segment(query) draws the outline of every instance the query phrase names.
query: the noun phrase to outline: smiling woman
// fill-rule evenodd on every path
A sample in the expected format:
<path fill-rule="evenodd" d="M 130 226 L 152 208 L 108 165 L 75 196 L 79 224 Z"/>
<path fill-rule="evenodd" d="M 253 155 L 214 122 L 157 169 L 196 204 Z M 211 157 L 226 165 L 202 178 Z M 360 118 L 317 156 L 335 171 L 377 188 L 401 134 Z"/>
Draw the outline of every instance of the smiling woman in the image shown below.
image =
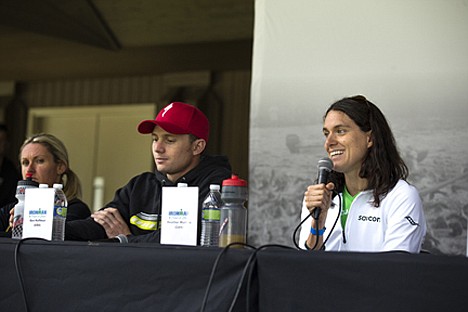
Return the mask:
<path fill-rule="evenodd" d="M 316 209 L 320 209 L 321 214 L 313 214 L 312 223 L 304 223 L 301 233 L 302 246 L 308 249 L 323 249 L 339 251 L 357 251 L 370 252 L 393 251 L 419 252 L 426 233 L 426 223 L 421 201 L 418 191 L 406 181 L 408 174 L 408 169 L 400 155 L 393 134 L 385 117 L 378 107 L 369 101 L 362 95 L 342 99 L 329 107 L 324 116 L 323 131 L 325 138 L 324 148 L 333 162 L 334 167 L 330 175 L 330 183 L 310 185 L 304 195 L 302 218 L 306 218 Z"/>

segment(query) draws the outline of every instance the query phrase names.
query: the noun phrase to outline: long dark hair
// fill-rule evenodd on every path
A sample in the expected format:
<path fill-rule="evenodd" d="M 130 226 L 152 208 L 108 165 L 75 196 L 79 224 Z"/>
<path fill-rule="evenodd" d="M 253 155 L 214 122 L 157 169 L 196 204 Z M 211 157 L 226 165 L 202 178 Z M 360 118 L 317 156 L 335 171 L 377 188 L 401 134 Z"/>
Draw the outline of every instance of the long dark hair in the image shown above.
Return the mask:
<path fill-rule="evenodd" d="M 398 150 L 393 134 L 385 117 L 378 107 L 361 95 L 351 97 L 343 98 L 330 106 L 324 115 L 324 119 L 330 111 L 339 111 L 344 113 L 354 121 L 362 131 L 366 132 L 371 131 L 371 136 L 373 144 L 369 149 L 360 170 L 359 176 L 368 180 L 367 189 L 372 189 L 374 198 L 374 206 L 379 207 L 381 201 L 396 184 L 400 179 L 406 180 L 408 176 L 408 168 L 401 157 Z M 332 170 L 331 179 L 335 184 L 337 191 L 342 192 L 345 184 L 344 174 Z"/>

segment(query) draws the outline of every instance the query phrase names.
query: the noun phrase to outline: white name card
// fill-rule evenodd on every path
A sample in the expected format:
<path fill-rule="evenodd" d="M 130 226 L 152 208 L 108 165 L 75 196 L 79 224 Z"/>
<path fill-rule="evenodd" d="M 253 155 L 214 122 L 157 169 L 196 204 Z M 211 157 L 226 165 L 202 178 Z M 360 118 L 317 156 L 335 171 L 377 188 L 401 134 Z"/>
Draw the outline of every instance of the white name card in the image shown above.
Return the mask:
<path fill-rule="evenodd" d="M 181 245 L 197 246 L 198 206 L 198 187 L 162 187 L 161 235 L 160 240 L 161 244 Z"/>
<path fill-rule="evenodd" d="M 31 237 L 38 238 L 42 238 L 48 240 L 52 239 L 53 216 L 54 210 L 54 189 L 50 188 L 28 188 L 25 192 L 24 214 L 23 233 L 23 238 L 27 238 Z"/>

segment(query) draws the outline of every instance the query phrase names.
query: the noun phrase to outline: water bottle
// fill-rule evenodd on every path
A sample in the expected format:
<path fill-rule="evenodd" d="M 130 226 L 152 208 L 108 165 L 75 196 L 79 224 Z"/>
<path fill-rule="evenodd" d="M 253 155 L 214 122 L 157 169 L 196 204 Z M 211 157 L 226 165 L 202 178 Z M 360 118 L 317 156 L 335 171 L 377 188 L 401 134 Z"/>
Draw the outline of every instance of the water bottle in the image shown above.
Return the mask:
<path fill-rule="evenodd" d="M 220 209 L 222 205 L 222 202 L 220 190 L 220 185 L 214 184 L 210 184 L 210 192 L 207 196 L 203 202 L 202 208 L 201 225 L 201 229 L 200 246 L 214 246 L 218 247 L 219 239 L 220 217 Z"/>
<path fill-rule="evenodd" d="M 67 207 L 68 205 L 66 197 L 63 191 L 63 184 L 53 184 L 54 192 L 55 192 L 54 199 L 54 212 L 53 216 L 52 239 L 54 241 L 64 241 L 65 235 L 65 225 L 67 213 Z"/>
<path fill-rule="evenodd" d="M 238 243 L 247 244 L 247 210 L 245 206 L 245 203 L 248 198 L 248 192 L 247 183 L 244 179 L 239 179 L 237 175 L 232 175 L 232 177 L 223 181 L 221 197 L 223 201 L 223 204 L 221 208 L 221 223 L 220 230 L 219 247 L 225 247 L 232 243 Z"/>
<path fill-rule="evenodd" d="M 16 191 L 16 197 L 18 201 L 14 208 L 14 214 L 12 230 L 12 239 L 22 239 L 23 232 L 24 210 L 25 190 L 28 188 L 37 188 L 39 184 L 31 179 L 31 175 L 27 175 L 26 180 L 22 180 L 18 181 Z"/>

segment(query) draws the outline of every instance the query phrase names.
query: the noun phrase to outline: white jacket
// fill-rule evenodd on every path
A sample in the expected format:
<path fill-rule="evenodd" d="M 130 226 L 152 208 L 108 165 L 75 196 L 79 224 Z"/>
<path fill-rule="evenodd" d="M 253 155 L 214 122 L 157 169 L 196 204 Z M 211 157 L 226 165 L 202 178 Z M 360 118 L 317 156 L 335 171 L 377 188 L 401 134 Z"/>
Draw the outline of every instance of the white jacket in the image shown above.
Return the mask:
<path fill-rule="evenodd" d="M 346 224 L 344 236 L 339 215 L 339 206 L 342 202 L 342 193 L 335 197 L 333 201 L 335 205 L 329 209 L 326 221 L 326 230 L 323 237 L 325 241 L 330 234 L 325 246 L 325 250 L 330 251 L 382 252 L 387 251 L 405 251 L 413 253 L 419 253 L 426 233 L 426 223 L 422 203 L 418 192 L 415 187 L 402 180 L 400 180 L 381 202 L 379 207 L 374 207 L 372 190 L 361 192 L 352 202 Z M 302 226 L 300 235 L 299 246 L 305 249 L 305 242 L 310 232 L 311 217 Z M 301 219 L 302 221 L 309 213 L 303 200 Z M 335 227 L 330 236 L 331 231 L 335 222 Z"/>

